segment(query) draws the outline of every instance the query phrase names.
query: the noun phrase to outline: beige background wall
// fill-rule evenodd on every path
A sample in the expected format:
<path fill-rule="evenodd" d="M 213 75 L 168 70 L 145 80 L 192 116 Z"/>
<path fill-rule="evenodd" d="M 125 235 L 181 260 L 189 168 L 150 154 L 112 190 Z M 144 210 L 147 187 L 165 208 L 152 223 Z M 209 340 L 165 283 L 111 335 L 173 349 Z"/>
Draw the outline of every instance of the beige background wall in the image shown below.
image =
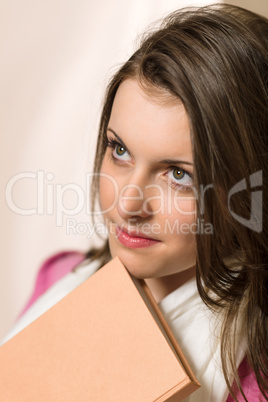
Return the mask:
<path fill-rule="evenodd" d="M 228 1 L 223 1 L 224 3 L 236 5 L 242 7 L 243 7 L 252 11 L 260 14 L 266 16 L 264 17 L 268 18 L 268 0 L 232 0 Z"/>
<path fill-rule="evenodd" d="M 57 0 L 36 1 L 32 0 L 1 0 L 0 5 L 0 105 L 1 161 L 0 179 L 1 189 L 1 255 L 0 278 L 0 337 L 4 335 L 25 303 L 31 291 L 37 269 L 45 258 L 58 251 L 68 249 L 86 250 L 96 239 L 84 234 L 68 230 L 66 217 L 59 223 L 60 213 L 48 209 L 56 205 L 56 199 L 48 196 L 58 188 L 72 184 L 79 185 L 84 195 L 87 191 L 85 180 L 86 172 L 91 172 L 101 100 L 105 85 L 115 66 L 126 59 L 132 52 L 135 38 L 149 22 L 155 20 L 173 9 L 189 5 L 199 5 L 213 3 L 213 1 L 147 0 L 102 0 L 95 2 L 88 0 L 69 1 Z M 15 183 L 7 203 L 5 197 L 5 189 L 13 176 L 19 174 L 31 174 L 33 178 L 22 178 Z M 74 191 L 68 190 L 62 196 L 65 208 L 72 209 L 78 205 Z M 25 210 L 36 208 L 38 202 L 39 214 L 29 215 L 14 213 L 14 204 Z M 84 207 L 81 212 L 72 217 L 76 224 L 90 222 Z M 257 11 L 267 15 L 267 0 L 251 2 Z M 34 177 L 38 171 L 39 187 Z M 244 0 L 243 5 L 250 2 Z"/>

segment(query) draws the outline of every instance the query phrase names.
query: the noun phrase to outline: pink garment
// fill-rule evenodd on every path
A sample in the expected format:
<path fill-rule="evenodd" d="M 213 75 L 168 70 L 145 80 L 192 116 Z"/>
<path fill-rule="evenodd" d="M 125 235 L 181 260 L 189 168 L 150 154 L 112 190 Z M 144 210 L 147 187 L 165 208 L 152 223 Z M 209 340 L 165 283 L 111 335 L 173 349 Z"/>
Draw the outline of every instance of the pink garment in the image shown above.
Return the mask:
<path fill-rule="evenodd" d="M 65 251 L 57 254 L 46 260 L 39 270 L 37 276 L 33 293 L 20 315 L 21 317 L 31 305 L 52 285 L 72 270 L 77 265 L 84 260 L 85 257 L 83 253 L 78 252 L 74 251 Z"/>
<path fill-rule="evenodd" d="M 261 393 L 257 384 L 257 381 L 254 373 L 248 364 L 247 359 L 244 359 L 240 365 L 238 371 L 242 388 L 244 393 L 246 397 L 249 402 L 263 402 L 267 401 Z M 237 393 L 237 398 L 239 402 L 243 402 L 245 401 L 240 392 Z M 227 402 L 234 402 L 234 400 L 231 396 L 230 393 L 226 401 Z"/>
<path fill-rule="evenodd" d="M 41 295 L 54 283 L 73 270 L 77 265 L 83 261 L 85 257 L 81 252 L 69 251 L 57 254 L 48 259 L 41 267 L 38 273 L 33 294 L 21 314 L 22 316 L 26 311 L 35 301 Z M 242 388 L 249 402 L 265 402 L 266 400 L 262 395 L 258 387 L 255 375 L 250 369 L 245 358 L 240 365 L 238 370 L 241 382 Z M 238 393 L 237 398 L 239 402 L 245 401 L 240 393 Z M 229 395 L 226 402 L 234 402 L 234 399 Z"/>

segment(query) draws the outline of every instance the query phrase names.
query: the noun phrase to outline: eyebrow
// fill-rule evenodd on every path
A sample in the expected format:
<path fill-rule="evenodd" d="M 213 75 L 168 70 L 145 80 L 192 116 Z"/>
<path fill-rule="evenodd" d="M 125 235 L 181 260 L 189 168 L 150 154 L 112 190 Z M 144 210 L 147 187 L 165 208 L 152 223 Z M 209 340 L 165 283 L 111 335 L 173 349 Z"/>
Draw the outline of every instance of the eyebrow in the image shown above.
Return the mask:
<path fill-rule="evenodd" d="M 166 160 L 161 160 L 160 163 L 163 164 L 167 164 L 171 165 L 173 164 L 177 165 L 175 164 L 180 164 L 193 165 L 193 163 L 188 161 L 178 160 L 168 159 L 164 159 Z"/>
<path fill-rule="evenodd" d="M 165 159 L 158 162 L 162 164 L 173 165 L 184 164 L 189 165 L 193 165 L 193 163 L 188 161 L 178 160 L 169 159 Z M 107 131 L 110 131 L 122 145 L 124 148 L 128 149 L 128 148 L 118 134 L 116 134 L 114 130 L 110 128 L 107 128 Z"/>

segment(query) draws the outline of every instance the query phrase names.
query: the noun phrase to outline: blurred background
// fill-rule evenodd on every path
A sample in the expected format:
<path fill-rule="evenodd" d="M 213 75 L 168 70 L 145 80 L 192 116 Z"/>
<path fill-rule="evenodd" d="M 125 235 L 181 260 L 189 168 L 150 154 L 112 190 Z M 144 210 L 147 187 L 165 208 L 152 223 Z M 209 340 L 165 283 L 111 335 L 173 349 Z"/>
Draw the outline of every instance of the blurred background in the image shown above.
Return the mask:
<path fill-rule="evenodd" d="M 31 294 L 37 271 L 43 261 L 56 252 L 66 250 L 86 250 L 99 240 L 90 233 L 92 227 L 86 210 L 90 194 L 87 172 L 91 172 L 97 135 L 98 122 L 104 90 L 115 69 L 131 55 L 137 43 L 137 38 L 150 23 L 162 17 L 171 11 L 186 6 L 211 4 L 222 1 L 158 0 L 101 0 L 97 2 L 89 0 L 23 0 L 0 0 L 0 116 L 1 160 L 0 180 L 1 188 L 1 223 L 0 228 L 1 242 L 0 291 L 0 338 L 4 335 L 16 318 Z M 234 0 L 229 2 L 262 14 L 268 17 L 268 0 Z"/>

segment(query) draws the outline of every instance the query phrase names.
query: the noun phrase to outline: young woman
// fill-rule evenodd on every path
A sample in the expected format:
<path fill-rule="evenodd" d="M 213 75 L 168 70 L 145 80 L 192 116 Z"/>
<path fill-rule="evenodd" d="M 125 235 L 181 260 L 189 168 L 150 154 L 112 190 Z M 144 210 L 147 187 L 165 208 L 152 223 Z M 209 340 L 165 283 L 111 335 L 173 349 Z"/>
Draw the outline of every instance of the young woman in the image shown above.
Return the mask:
<path fill-rule="evenodd" d="M 166 18 L 160 28 L 144 37 L 139 48 L 114 76 L 107 90 L 101 119 L 95 165 L 96 176 L 93 184 L 92 201 L 95 206 L 97 197 L 109 232 L 108 240 L 100 250 L 90 250 L 86 257 L 92 262 L 87 266 L 82 266 L 62 279 L 42 297 L 44 308 L 37 302 L 32 308 L 32 318 L 62 297 L 57 295 L 67 282 L 65 294 L 112 257 L 118 256 L 135 277 L 144 278 L 167 318 L 202 387 L 186 401 L 267 400 L 267 292 L 267 203 L 263 202 L 267 184 L 268 52 L 268 20 L 240 8 L 224 5 L 216 5 L 202 8 L 178 11 Z M 75 273 L 81 275 L 79 280 L 73 279 Z"/>

